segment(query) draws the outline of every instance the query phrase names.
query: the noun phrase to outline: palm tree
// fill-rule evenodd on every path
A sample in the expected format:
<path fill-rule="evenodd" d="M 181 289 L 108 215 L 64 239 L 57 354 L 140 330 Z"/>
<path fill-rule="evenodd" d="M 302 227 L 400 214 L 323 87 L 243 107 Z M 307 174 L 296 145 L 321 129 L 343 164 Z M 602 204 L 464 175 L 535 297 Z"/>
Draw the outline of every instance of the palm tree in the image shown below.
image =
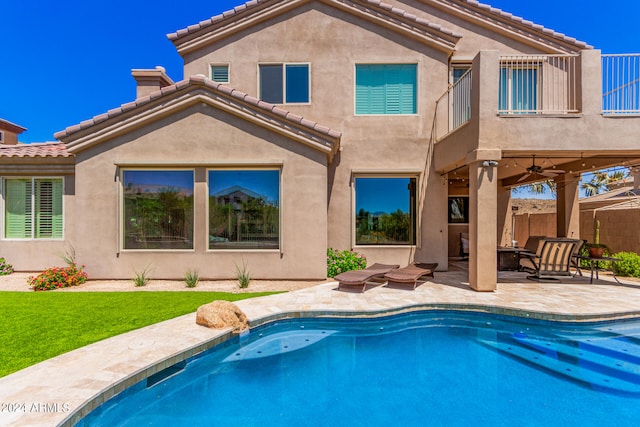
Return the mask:
<path fill-rule="evenodd" d="M 581 189 L 584 190 L 587 197 L 593 196 L 599 194 L 603 191 L 607 191 L 610 189 L 609 185 L 627 177 L 629 173 L 629 169 L 619 170 L 610 172 L 604 171 L 595 171 L 590 181 L 581 183 Z"/>

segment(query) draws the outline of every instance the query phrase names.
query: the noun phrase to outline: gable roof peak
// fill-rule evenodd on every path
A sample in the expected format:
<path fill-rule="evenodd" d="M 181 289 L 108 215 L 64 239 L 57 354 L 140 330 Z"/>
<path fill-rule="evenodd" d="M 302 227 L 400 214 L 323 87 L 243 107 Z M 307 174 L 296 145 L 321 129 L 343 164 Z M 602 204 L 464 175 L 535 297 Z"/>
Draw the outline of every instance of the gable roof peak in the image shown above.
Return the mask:
<path fill-rule="evenodd" d="M 315 2 L 322 3 L 351 14 L 365 18 L 379 25 L 383 26 L 429 43 L 442 50 L 452 52 L 462 35 L 454 31 L 410 13 L 389 3 L 378 0 L 253 0 L 231 9 L 209 19 L 166 35 L 174 44 L 181 55 L 198 49 L 209 44 L 225 38 L 242 30 L 263 22 L 308 3 Z"/>

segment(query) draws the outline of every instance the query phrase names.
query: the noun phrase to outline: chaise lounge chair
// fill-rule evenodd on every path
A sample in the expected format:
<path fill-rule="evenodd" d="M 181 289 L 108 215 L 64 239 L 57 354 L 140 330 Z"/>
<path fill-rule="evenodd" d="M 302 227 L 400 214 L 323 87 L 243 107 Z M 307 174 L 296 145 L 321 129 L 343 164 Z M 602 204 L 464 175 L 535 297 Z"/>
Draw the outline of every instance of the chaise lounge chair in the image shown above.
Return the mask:
<path fill-rule="evenodd" d="M 367 283 L 376 279 L 382 279 L 385 274 L 395 269 L 399 268 L 399 265 L 388 265 L 376 263 L 362 270 L 353 270 L 342 273 L 333 278 L 339 282 L 339 289 L 343 290 L 348 289 L 352 290 L 355 289 L 364 292 Z"/>
<path fill-rule="evenodd" d="M 434 271 L 438 265 L 437 263 L 414 263 L 405 267 L 393 270 L 383 276 L 388 281 L 387 286 L 411 287 L 411 289 L 415 289 L 417 282 L 420 278 L 425 276 L 434 277 Z"/>

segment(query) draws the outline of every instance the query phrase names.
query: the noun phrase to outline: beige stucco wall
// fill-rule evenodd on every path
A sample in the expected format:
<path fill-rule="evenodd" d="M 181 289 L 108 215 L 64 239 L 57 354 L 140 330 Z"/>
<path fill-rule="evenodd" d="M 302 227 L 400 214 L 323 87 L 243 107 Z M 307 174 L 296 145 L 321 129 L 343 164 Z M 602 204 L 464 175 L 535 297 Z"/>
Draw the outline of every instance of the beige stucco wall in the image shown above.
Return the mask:
<path fill-rule="evenodd" d="M 326 205 L 327 155 L 200 103 L 169 117 L 146 125 L 125 135 L 101 143 L 77 154 L 76 179 L 76 210 L 82 218 L 74 224 L 75 234 L 72 243 L 91 278 L 132 278 L 135 272 L 150 266 L 152 278 L 178 279 L 189 269 L 198 269 L 202 279 L 234 278 L 236 265 L 245 262 L 252 278 L 323 279 L 326 274 L 326 238 L 327 234 Z M 207 169 L 219 166 L 251 167 L 262 165 L 282 165 L 280 197 L 281 225 L 281 250 L 257 251 L 208 251 Z M 120 240 L 120 204 L 118 168 L 141 168 L 146 166 L 156 169 L 175 167 L 195 170 L 194 207 L 195 212 L 194 251 L 142 251 L 122 250 Z"/>

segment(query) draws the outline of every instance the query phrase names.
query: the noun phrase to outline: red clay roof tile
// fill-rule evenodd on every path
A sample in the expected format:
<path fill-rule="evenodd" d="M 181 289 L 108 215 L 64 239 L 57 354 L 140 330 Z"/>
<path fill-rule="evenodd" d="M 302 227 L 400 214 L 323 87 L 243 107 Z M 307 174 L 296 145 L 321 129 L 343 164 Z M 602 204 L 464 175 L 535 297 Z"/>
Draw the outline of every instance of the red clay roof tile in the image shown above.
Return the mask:
<path fill-rule="evenodd" d="M 15 145 L 0 145 L 0 157 L 40 158 L 47 157 L 71 157 L 72 155 L 66 151 L 66 144 L 59 142 L 51 142 L 47 143 L 40 143 L 24 144 L 20 143 Z"/>

